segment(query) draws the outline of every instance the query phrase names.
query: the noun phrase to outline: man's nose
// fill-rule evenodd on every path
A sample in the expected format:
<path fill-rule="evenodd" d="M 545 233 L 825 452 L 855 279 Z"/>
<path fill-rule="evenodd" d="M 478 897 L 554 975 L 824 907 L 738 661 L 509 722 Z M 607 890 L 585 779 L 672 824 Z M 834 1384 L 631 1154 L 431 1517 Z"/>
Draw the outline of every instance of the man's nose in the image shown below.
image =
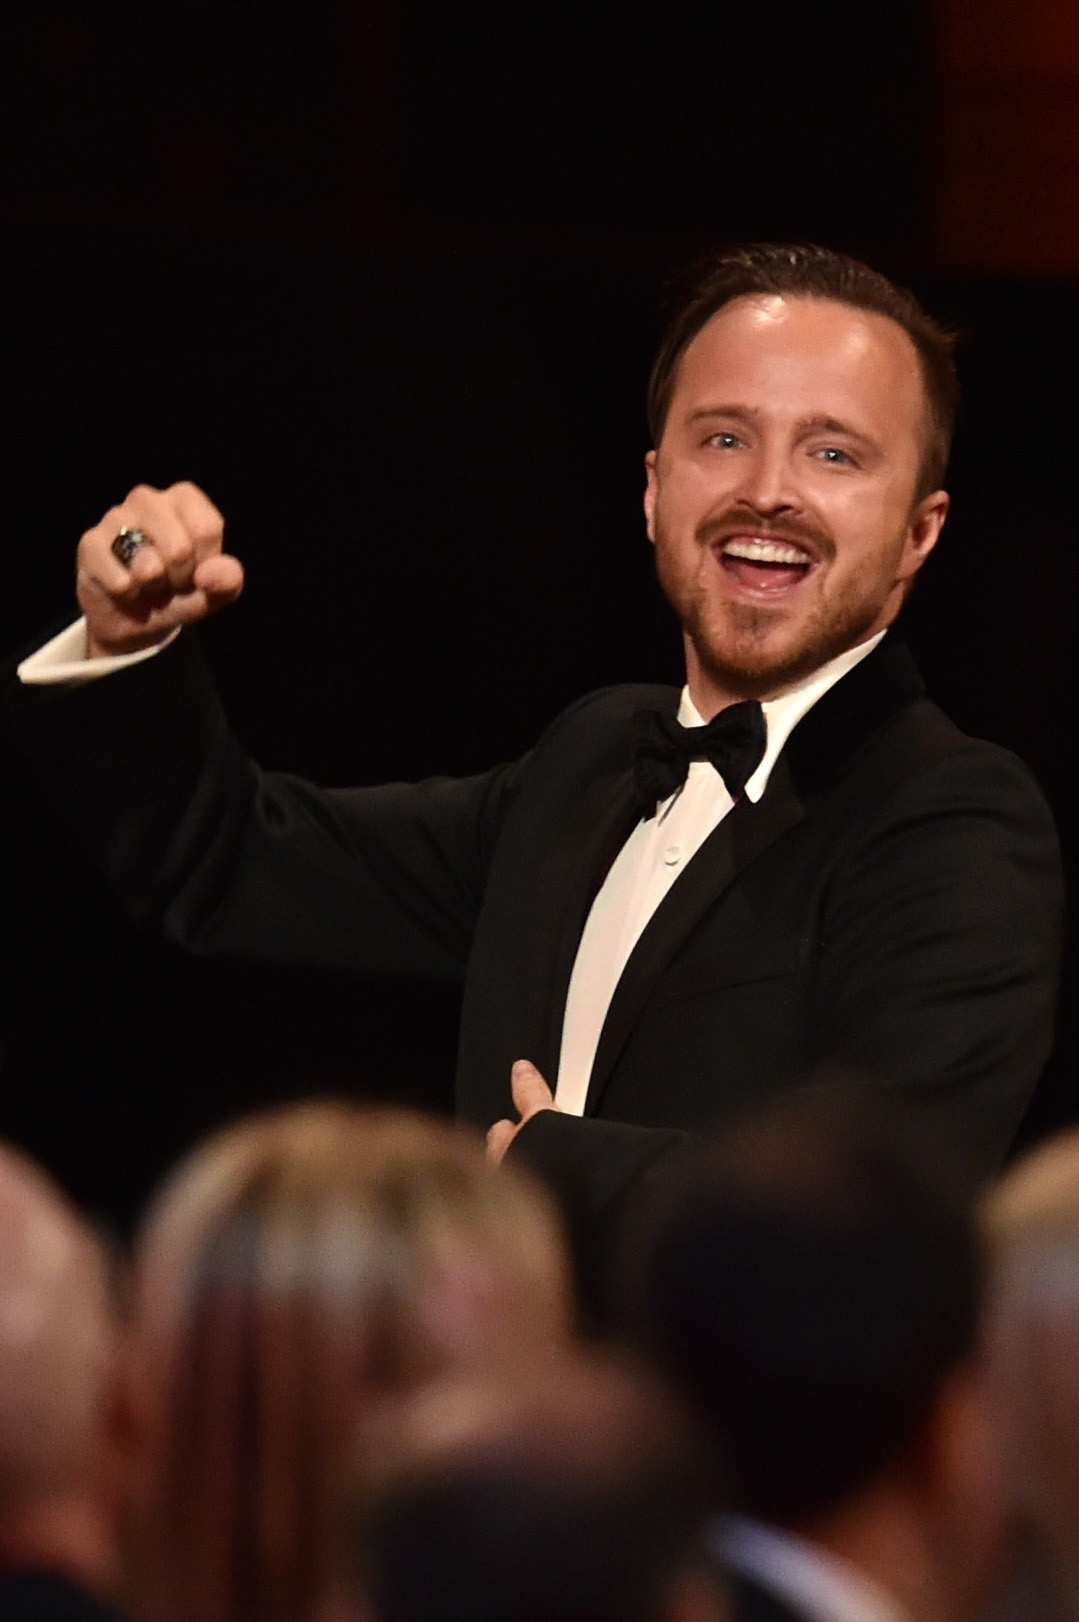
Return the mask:
<path fill-rule="evenodd" d="M 802 501 L 791 459 L 782 447 L 771 447 L 761 445 L 742 463 L 739 497 L 762 516 L 801 509 Z"/>

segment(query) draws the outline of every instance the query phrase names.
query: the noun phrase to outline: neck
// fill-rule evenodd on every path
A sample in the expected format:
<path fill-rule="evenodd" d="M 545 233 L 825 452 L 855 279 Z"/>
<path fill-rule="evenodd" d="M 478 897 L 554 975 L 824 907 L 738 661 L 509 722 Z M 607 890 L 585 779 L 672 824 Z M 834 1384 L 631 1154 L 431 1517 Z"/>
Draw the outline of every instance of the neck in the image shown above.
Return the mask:
<path fill-rule="evenodd" d="M 40 1570 L 61 1574 L 91 1590 L 107 1592 L 114 1588 L 117 1574 L 114 1551 L 103 1514 L 86 1494 L 59 1494 L 15 1512 L 0 1515 L 0 1567 L 9 1570 Z"/>

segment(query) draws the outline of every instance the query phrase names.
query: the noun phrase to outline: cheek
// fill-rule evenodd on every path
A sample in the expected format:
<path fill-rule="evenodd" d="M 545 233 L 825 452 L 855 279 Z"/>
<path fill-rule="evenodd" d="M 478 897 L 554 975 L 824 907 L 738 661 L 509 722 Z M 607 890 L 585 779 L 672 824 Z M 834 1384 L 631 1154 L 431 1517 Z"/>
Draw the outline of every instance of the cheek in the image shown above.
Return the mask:
<path fill-rule="evenodd" d="M 885 491 L 848 487 L 830 494 L 832 499 L 819 503 L 820 516 L 831 532 L 839 548 L 862 570 L 885 572 L 897 565 L 904 551 L 909 528 L 910 503 L 904 491 Z"/>
<path fill-rule="evenodd" d="M 868 507 L 876 513 L 877 529 L 882 532 L 895 533 L 907 527 L 915 504 L 914 484 L 905 469 L 894 468 L 878 480 L 871 481 L 861 494 Z"/>
<path fill-rule="evenodd" d="M 670 511 L 681 510 L 698 514 L 706 510 L 732 483 L 732 468 L 717 458 L 701 459 L 685 456 L 667 464 L 663 469 L 661 481 L 657 481 L 657 492 L 665 509 Z"/>
<path fill-rule="evenodd" d="M 681 473 L 665 481 L 656 491 L 652 519 L 653 541 L 659 540 L 668 548 L 687 549 L 693 545 L 697 528 L 703 517 L 715 508 L 715 494 L 697 477 Z"/>

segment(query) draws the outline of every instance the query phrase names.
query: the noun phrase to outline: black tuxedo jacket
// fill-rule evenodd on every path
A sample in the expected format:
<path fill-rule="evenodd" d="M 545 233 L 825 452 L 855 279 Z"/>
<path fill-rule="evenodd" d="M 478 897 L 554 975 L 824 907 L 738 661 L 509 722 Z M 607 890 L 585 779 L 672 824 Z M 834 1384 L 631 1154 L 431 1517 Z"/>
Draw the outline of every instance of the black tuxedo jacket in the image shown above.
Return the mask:
<path fill-rule="evenodd" d="M 543 1112 L 518 1135 L 517 1148 L 559 1186 L 580 1217 L 609 1201 L 686 1133 L 699 1133 L 780 1089 L 824 1073 L 871 1077 L 907 1094 L 980 1176 L 999 1163 L 1050 1048 L 1062 909 L 1058 849 L 1050 815 L 1026 768 L 1005 750 L 963 736 L 926 697 L 909 654 L 893 633 L 825 695 L 792 732 L 759 803 L 742 798 L 687 865 L 643 932 L 618 985 L 599 1041 L 584 1119 Z M 568 980 L 589 906 L 634 820 L 628 723 L 642 703 L 677 708 L 675 689 L 632 685 L 591 694 L 560 716 L 525 759 L 473 778 L 328 791 L 283 774 L 261 772 L 234 742 L 189 632 L 156 657 L 103 681 L 61 690 L 9 686 L 12 719 L 44 780 L 138 917 L 154 919 L 187 948 L 462 980 L 465 986 L 458 1069 L 458 1111 L 481 1128 L 510 1113 L 510 1063 L 527 1056 L 554 1082 Z"/>

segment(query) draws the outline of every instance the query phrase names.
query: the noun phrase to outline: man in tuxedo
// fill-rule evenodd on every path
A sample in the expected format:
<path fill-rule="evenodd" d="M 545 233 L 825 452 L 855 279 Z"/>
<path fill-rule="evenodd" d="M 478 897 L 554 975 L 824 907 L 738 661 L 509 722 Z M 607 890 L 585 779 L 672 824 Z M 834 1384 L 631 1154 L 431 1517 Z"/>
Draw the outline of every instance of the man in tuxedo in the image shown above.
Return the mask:
<path fill-rule="evenodd" d="M 893 1110 L 805 1091 L 780 1099 L 703 1152 L 691 1171 L 662 1191 L 625 1254 L 626 1310 L 631 1331 L 697 1410 L 726 1464 L 732 1511 L 713 1527 L 712 1550 L 729 1576 L 736 1622 L 960 1622 L 982 1612 L 1002 1550 L 1006 1523 L 992 1421 L 992 1396 L 981 1344 L 983 1262 L 970 1207 L 949 1184 L 933 1152 Z"/>
<path fill-rule="evenodd" d="M 794 1083 L 859 1076 L 898 1088 L 980 1176 L 997 1164 L 1026 1105 L 1050 1044 L 1062 912 L 1059 861 L 1052 821 L 1027 771 L 1005 751 L 964 737 L 926 698 L 910 656 L 889 628 L 941 531 L 949 500 L 942 487 L 957 392 L 949 339 L 912 298 L 866 267 L 823 249 L 761 245 L 718 256 L 674 315 L 651 378 L 645 516 L 661 582 L 684 627 L 686 690 L 631 685 L 590 695 L 559 718 L 523 760 L 471 779 L 331 792 L 252 766 L 229 735 L 188 627 L 239 594 L 243 569 L 223 548 L 223 519 L 194 485 L 136 489 L 83 536 L 78 553 L 82 619 L 21 664 L 10 711 L 39 772 L 139 918 L 153 918 L 189 948 L 464 980 L 457 1105 L 501 1157 L 510 1145 L 547 1176 L 585 1227 L 683 1139 Z"/>

